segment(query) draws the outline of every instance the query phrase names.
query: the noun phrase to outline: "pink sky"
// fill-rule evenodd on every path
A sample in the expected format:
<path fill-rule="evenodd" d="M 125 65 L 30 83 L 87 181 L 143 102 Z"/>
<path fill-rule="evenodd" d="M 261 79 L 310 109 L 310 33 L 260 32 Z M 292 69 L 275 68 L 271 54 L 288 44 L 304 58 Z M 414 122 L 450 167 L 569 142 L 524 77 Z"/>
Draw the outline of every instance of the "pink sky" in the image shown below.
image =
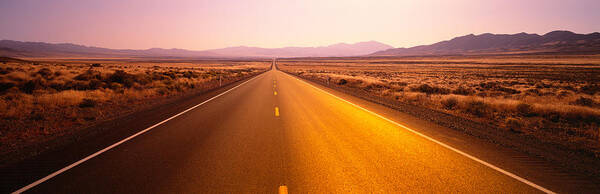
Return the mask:
<path fill-rule="evenodd" d="M 600 32 L 600 0 L 499 0 L 495 1 L 471 0 L 417 0 L 411 1 L 391 0 L 387 1 L 347 0 L 332 1 L 324 0 L 281 1 L 277 0 L 256 0 L 252 1 L 220 0 L 211 1 L 203 0 L 100 0 L 96 1 L 76 0 L 0 0 L 0 39 L 50 42 L 54 43 L 65 42 L 112 48 L 146 49 L 155 47 L 168 48 L 180 48 L 198 50 L 242 45 L 264 47 L 303 46 L 318 46 L 344 42 L 350 43 L 373 40 L 399 47 L 406 47 L 432 43 L 472 33 L 516 33 L 523 32 L 543 34 L 553 30 L 568 30 L 580 33 Z"/>

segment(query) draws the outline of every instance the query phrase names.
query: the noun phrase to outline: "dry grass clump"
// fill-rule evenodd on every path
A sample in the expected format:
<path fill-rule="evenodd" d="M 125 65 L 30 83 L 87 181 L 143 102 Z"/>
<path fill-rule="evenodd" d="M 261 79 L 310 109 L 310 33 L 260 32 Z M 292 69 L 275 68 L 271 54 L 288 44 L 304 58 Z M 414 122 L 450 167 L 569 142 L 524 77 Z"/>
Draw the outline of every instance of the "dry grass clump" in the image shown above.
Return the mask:
<path fill-rule="evenodd" d="M 450 90 L 448 89 L 435 86 L 431 86 L 427 84 L 420 84 L 422 85 L 415 86 L 409 89 L 412 90 L 410 91 L 425 93 L 429 95 L 432 94 L 449 94 L 450 92 Z"/>
<path fill-rule="evenodd" d="M 202 91 L 218 87 L 220 83 L 225 84 L 230 83 L 266 70 L 269 64 L 252 62 L 245 63 L 213 62 L 209 64 L 176 64 L 172 65 L 159 63 L 153 64 L 125 64 L 75 63 L 71 62 L 66 64 L 36 63 L 32 64 L 24 63 L 9 63 L 0 65 L 0 113 L 0 147 L 2 153 L 9 152 L 25 142 L 34 142 L 47 137 L 52 137 L 62 133 L 67 129 L 72 129 L 89 125 L 94 122 L 117 116 L 124 112 L 150 104 L 166 97 L 194 91 Z"/>
<path fill-rule="evenodd" d="M 457 107 L 459 102 L 457 98 L 455 97 L 450 97 L 442 100 L 441 103 L 444 107 L 444 108 L 449 110 L 453 110 Z"/>
<path fill-rule="evenodd" d="M 493 124 L 516 133 L 527 133 L 545 141 L 560 142 L 566 145 L 575 145 L 600 153 L 600 79 L 600 56 L 531 56 L 493 57 L 444 57 L 388 58 L 327 59 L 319 61 L 301 60 L 284 60 L 280 62 L 280 69 L 306 77 L 335 83 L 339 86 L 367 91 L 372 95 L 383 97 L 431 109 L 435 109 L 477 121 Z"/>

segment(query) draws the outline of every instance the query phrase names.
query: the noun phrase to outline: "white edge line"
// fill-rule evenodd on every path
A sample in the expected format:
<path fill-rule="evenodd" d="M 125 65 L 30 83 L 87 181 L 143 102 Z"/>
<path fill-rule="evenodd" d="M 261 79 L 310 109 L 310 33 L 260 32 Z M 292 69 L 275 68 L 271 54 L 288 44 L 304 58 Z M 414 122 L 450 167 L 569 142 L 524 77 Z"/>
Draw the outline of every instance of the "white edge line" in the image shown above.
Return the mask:
<path fill-rule="evenodd" d="M 262 73 L 238 85 L 205 101 L 183 111 L 177 114 L 172 116 L 167 119 L 155 124 L 124 139 L 107 147 L 88 156 L 59 170 L 52 173 L 20 189 L 13 192 L 13 194 L 23 193 L 24 192 L 50 179 L 70 169 L 107 151 L 113 148 L 146 132 L 162 124 L 183 114 L 204 104 L 231 91 L 262 75 Z"/>
<path fill-rule="evenodd" d="M 309 83 L 296 77 L 292 77 L 318 90 L 336 98 L 342 101 L 352 105 L 357 108 L 374 115 L 380 118 L 396 125 L 407 130 L 424 138 L 442 146 L 453 151 L 473 160 L 502 173 L 521 182 L 526 184 L 539 190 L 546 193 L 556 193 L 552 191 L 514 174 L 482 160 L 466 153 L 450 146 L 437 140 L 423 134 L 407 127 L 394 121 L 380 115 L 371 111 L 332 94 Z M 289 76 L 287 73 L 283 73 Z"/>

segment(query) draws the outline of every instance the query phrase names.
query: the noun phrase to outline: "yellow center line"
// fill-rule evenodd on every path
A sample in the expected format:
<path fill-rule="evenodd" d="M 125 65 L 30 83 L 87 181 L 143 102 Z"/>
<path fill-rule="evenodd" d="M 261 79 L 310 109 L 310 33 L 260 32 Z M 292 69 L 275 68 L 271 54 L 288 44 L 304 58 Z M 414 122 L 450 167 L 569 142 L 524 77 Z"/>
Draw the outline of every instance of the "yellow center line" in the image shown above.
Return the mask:
<path fill-rule="evenodd" d="M 278 117 L 279 117 L 279 108 L 277 107 L 275 107 L 275 116 Z"/>
<path fill-rule="evenodd" d="M 287 186 L 280 186 L 278 190 L 278 193 L 281 194 L 288 194 L 288 190 Z"/>

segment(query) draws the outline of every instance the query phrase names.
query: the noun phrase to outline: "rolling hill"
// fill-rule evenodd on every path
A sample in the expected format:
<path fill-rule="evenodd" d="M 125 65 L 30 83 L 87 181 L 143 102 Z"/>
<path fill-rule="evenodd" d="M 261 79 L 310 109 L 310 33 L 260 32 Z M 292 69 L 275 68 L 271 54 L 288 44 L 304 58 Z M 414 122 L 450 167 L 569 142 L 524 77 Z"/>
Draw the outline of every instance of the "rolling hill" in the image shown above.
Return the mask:
<path fill-rule="evenodd" d="M 32 57 L 105 57 L 168 57 L 195 58 L 225 58 L 248 57 L 319 57 L 342 56 L 356 56 L 369 54 L 378 51 L 394 48 L 388 45 L 374 41 L 362 42 L 351 44 L 343 43 L 320 47 L 296 47 L 270 48 L 248 47 L 244 46 L 200 51 L 187 50 L 183 49 L 170 49 L 154 48 L 143 50 L 121 49 L 112 49 L 79 45 L 67 43 L 56 44 L 39 42 L 25 42 L 9 40 L 0 40 L 0 56 L 25 58 Z"/>
<path fill-rule="evenodd" d="M 475 35 L 471 34 L 459 37 L 429 45 L 418 46 L 409 48 L 397 48 L 380 51 L 370 54 L 373 56 L 403 56 L 426 55 L 444 55 L 493 54 L 528 53 L 600 53 L 600 33 L 597 32 L 588 34 L 578 34 L 568 31 L 554 31 L 543 35 L 523 33 L 513 34 L 495 34 L 487 33 L 479 35 Z"/>
<path fill-rule="evenodd" d="M 273 57 L 273 56 L 280 57 L 324 57 L 359 56 L 368 54 L 379 51 L 394 48 L 390 46 L 376 41 L 371 41 L 367 42 L 362 42 L 351 44 L 342 43 L 320 47 L 295 47 L 273 48 L 269 48 L 247 47 L 243 46 L 239 47 L 231 47 L 222 49 L 208 50 L 210 52 L 218 54 L 222 56 L 250 56 Z"/>

